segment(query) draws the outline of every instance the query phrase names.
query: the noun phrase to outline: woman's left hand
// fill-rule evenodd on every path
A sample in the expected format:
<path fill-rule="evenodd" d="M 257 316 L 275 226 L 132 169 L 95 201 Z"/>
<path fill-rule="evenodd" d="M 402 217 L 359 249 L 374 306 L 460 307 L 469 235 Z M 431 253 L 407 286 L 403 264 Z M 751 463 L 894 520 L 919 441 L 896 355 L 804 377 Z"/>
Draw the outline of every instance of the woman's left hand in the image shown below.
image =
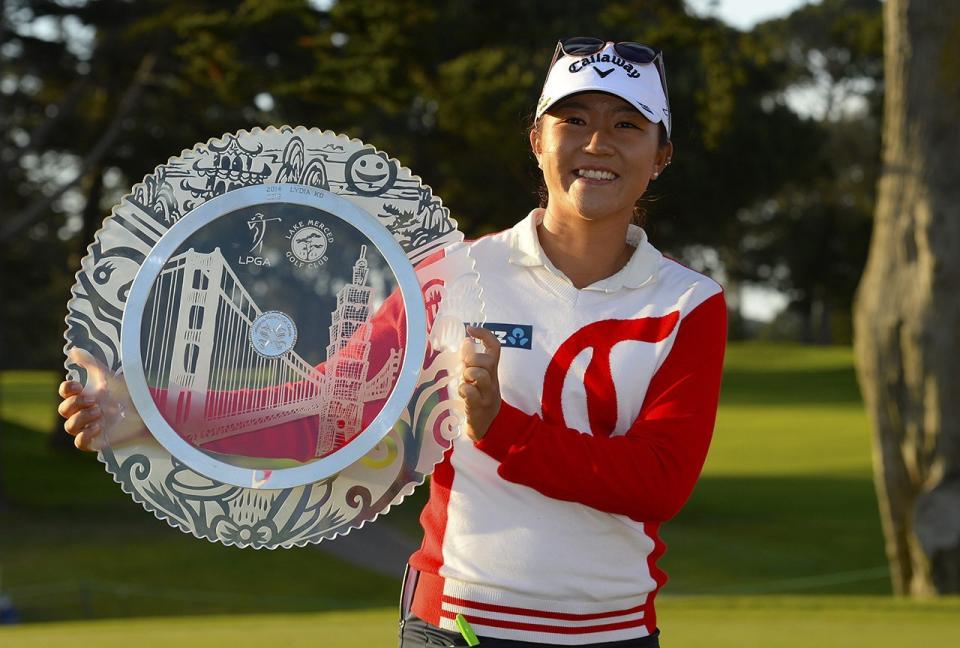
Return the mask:
<path fill-rule="evenodd" d="M 481 327 L 467 326 L 467 334 L 470 336 L 463 341 L 460 352 L 463 367 L 462 382 L 459 388 L 459 393 L 466 403 L 466 430 L 469 437 L 476 442 L 483 438 L 500 409 L 501 397 L 498 379 L 498 367 L 501 346 L 499 341 L 491 331 Z M 480 340 L 484 348 L 482 352 L 475 349 L 474 339 Z"/>

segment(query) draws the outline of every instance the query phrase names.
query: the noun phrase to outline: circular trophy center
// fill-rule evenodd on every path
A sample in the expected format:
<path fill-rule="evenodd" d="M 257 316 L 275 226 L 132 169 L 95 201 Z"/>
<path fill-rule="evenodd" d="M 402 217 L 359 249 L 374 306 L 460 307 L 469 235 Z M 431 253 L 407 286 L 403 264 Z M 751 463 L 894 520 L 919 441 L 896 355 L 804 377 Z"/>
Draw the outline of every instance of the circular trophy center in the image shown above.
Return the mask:
<path fill-rule="evenodd" d="M 251 345 L 261 356 L 273 358 L 280 356 L 294 348 L 297 338 L 297 329 L 292 319 L 281 311 L 268 311 L 258 316 L 253 322 L 249 331 Z"/>

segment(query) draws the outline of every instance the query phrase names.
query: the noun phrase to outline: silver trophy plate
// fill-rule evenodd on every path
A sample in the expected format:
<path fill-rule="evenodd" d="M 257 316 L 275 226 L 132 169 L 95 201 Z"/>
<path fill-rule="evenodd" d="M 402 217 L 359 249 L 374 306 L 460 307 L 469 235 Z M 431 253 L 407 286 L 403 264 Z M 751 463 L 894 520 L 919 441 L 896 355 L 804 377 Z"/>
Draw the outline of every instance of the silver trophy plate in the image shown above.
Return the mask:
<path fill-rule="evenodd" d="M 98 397 L 105 414 L 99 458 L 123 489 L 148 510 L 183 531 L 213 541 L 258 548 L 293 547 L 347 533 L 397 504 L 430 474 L 459 430 L 463 409 L 455 391 L 464 322 L 482 322 L 482 301 L 472 260 L 447 209 L 419 179 L 388 156 L 359 141 L 314 129 L 284 127 L 229 134 L 199 145 L 156 169 L 113 209 L 82 262 L 67 310 L 67 373 Z"/>

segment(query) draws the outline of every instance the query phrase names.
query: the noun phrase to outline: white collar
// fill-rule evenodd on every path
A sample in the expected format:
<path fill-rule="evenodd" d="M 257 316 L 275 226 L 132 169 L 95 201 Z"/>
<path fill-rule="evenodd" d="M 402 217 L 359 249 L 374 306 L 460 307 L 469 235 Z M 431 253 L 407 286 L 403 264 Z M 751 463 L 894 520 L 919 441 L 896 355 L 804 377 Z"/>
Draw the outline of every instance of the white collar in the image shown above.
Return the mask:
<path fill-rule="evenodd" d="M 646 232 L 640 227 L 630 223 L 626 236 L 626 242 L 636 248 L 626 265 L 613 275 L 598 281 L 584 288 L 584 290 L 599 290 L 605 292 L 613 292 L 625 288 L 638 288 L 654 279 L 662 259 L 661 253 L 649 243 Z M 536 227 L 542 222 L 545 210 L 537 207 L 511 229 L 508 240 L 512 249 L 509 259 L 510 263 L 528 267 L 542 266 L 552 273 L 569 281 L 553 264 L 545 254 L 540 244 Z"/>

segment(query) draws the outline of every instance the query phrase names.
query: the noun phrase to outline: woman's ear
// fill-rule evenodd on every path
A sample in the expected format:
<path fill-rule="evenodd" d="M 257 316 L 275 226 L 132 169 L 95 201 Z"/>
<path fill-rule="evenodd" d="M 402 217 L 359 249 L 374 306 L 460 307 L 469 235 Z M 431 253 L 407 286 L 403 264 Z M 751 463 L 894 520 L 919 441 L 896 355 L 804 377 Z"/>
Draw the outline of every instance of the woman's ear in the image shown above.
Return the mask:
<path fill-rule="evenodd" d="M 537 128 L 531 128 L 529 132 L 529 138 L 531 149 L 538 163 L 538 167 L 542 167 L 540 162 L 541 154 L 540 134 Z"/>
<path fill-rule="evenodd" d="M 658 175 L 663 172 L 666 167 L 671 163 L 673 152 L 673 145 L 672 141 L 668 140 L 665 145 L 659 147 L 656 157 L 656 168 L 655 170 Z"/>

